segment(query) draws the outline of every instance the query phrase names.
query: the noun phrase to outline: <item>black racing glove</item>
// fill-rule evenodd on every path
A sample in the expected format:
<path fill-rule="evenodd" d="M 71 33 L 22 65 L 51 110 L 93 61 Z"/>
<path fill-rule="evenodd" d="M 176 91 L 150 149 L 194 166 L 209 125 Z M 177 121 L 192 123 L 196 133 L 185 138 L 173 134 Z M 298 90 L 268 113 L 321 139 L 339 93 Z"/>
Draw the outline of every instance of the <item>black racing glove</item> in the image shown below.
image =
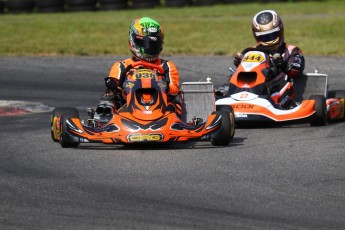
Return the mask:
<path fill-rule="evenodd" d="M 243 57 L 242 53 L 238 52 L 239 53 L 236 53 L 234 60 L 234 64 L 237 68 L 241 62 Z"/>
<path fill-rule="evenodd" d="M 103 80 L 105 80 L 105 84 L 107 88 L 108 89 L 112 91 L 116 91 L 116 90 L 118 86 L 117 80 L 114 80 L 116 79 L 109 77 L 107 77 Z"/>
<path fill-rule="evenodd" d="M 276 53 L 272 56 L 272 58 L 274 63 L 277 68 L 284 69 L 284 61 L 282 56 L 280 55 L 282 54 Z"/>

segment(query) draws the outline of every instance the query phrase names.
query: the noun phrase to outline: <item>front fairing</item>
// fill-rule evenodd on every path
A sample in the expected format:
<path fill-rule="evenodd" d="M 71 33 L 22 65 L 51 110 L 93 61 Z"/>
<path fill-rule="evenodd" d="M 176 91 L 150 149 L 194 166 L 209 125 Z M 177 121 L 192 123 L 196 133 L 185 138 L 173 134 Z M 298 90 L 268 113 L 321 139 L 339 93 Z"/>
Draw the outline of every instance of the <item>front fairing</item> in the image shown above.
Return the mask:
<path fill-rule="evenodd" d="M 270 70 L 269 57 L 265 53 L 258 51 L 253 51 L 246 53 L 241 63 L 238 67 L 234 74 L 230 78 L 229 94 L 235 94 L 243 91 L 248 92 L 259 95 L 268 94 L 267 89 L 266 82 L 268 81 Z"/>
<path fill-rule="evenodd" d="M 108 144 L 116 144 L 146 142 L 181 142 L 190 140 L 199 139 L 210 134 L 220 128 L 222 117 L 218 114 L 211 114 L 206 121 L 195 125 L 183 122 L 182 120 L 173 113 L 167 112 L 164 117 L 154 121 L 145 121 L 125 116 L 125 113 L 120 114 L 115 114 L 113 118 L 106 126 L 99 128 L 90 127 L 85 125 L 77 118 L 68 119 L 68 132 L 77 138 L 78 138 L 79 142 L 100 142 Z"/>
<path fill-rule="evenodd" d="M 126 101 L 126 105 L 118 112 L 128 112 L 137 119 L 146 120 L 155 120 L 161 118 L 165 113 L 167 109 L 167 105 L 166 84 L 163 80 L 162 77 L 157 75 L 154 70 L 146 69 L 138 69 L 137 71 L 133 71 L 133 74 L 125 81 L 123 85 L 125 93 Z"/>

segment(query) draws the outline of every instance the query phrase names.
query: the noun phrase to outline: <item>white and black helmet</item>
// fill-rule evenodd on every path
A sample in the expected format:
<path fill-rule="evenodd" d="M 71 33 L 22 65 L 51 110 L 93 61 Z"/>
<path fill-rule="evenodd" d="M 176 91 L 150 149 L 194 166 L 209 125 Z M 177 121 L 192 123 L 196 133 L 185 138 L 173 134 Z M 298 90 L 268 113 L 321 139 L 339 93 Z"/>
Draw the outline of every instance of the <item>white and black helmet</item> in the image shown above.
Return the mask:
<path fill-rule="evenodd" d="M 258 43 L 263 46 L 269 47 L 273 49 L 274 49 L 278 47 L 282 44 L 284 43 L 284 29 L 282 21 L 280 17 L 275 11 L 271 10 L 265 10 L 256 14 L 253 19 L 252 24 L 252 31 L 255 38 Z"/>

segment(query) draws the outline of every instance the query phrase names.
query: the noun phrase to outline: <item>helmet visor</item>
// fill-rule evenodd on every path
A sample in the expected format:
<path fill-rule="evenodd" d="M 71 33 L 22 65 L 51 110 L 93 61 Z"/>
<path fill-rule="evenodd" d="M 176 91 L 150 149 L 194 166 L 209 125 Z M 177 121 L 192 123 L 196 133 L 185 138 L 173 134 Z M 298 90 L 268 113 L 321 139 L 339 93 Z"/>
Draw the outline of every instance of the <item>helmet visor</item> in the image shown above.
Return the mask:
<path fill-rule="evenodd" d="M 255 32 L 255 34 L 257 41 L 262 42 L 269 42 L 274 40 L 280 37 L 281 32 L 279 27 L 278 27 L 274 29 L 269 31 L 261 32 Z"/>
<path fill-rule="evenodd" d="M 274 32 L 269 34 L 261 35 L 257 36 L 257 40 L 261 42 L 269 42 L 274 40 L 278 38 L 280 34 L 280 32 L 278 31 L 276 32 Z"/>
<path fill-rule="evenodd" d="M 145 54 L 152 55 L 157 55 L 161 52 L 162 48 L 162 40 L 160 37 L 144 36 L 145 37 L 133 35 L 133 40 L 136 45 L 144 49 Z"/>

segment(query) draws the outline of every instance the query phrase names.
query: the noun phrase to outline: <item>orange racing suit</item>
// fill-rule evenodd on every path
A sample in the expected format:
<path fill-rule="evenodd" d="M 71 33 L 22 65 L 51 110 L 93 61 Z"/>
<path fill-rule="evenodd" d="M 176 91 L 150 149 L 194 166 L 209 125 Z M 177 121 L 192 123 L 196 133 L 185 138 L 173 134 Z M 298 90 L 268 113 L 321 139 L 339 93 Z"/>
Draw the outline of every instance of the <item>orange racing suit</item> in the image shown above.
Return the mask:
<path fill-rule="evenodd" d="M 150 62 L 151 64 L 158 65 L 162 67 L 164 71 L 164 76 L 166 80 L 168 83 L 168 92 L 166 92 L 170 95 L 175 95 L 179 94 L 180 89 L 179 88 L 179 74 L 177 69 L 174 63 L 171 61 L 166 60 L 162 59 L 157 59 L 156 61 L 152 63 Z M 112 67 L 110 71 L 109 76 L 110 78 L 114 78 L 118 83 L 118 87 L 122 88 L 122 85 L 125 80 L 125 73 L 129 70 L 126 68 L 130 68 L 135 62 L 141 61 L 135 57 L 133 57 L 121 61 L 115 62 Z"/>

